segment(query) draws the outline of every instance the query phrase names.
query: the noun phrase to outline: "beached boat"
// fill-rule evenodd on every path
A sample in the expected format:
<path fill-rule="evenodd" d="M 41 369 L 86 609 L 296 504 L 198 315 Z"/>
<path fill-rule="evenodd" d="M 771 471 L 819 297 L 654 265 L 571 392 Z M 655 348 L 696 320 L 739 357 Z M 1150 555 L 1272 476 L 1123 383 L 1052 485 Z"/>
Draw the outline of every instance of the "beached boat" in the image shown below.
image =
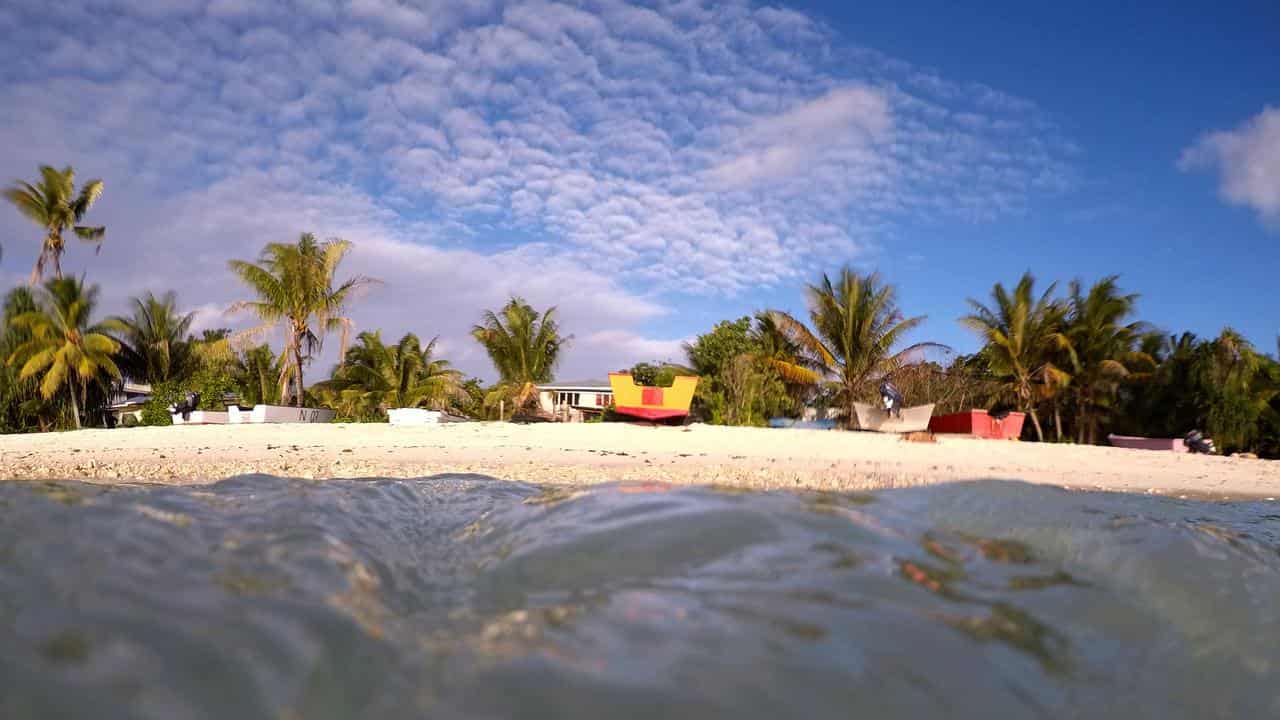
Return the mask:
<path fill-rule="evenodd" d="M 451 415 L 445 412 L 429 410 L 421 408 L 394 408 L 387 411 L 390 424 L 400 426 L 421 426 L 464 421 L 467 419 Z"/>
<path fill-rule="evenodd" d="M 248 410 L 234 405 L 228 406 L 228 416 L 230 424 L 296 423 L 324 423 L 331 422 L 335 416 L 335 412 L 329 409 L 303 408 L 259 404 Z"/>
<path fill-rule="evenodd" d="M 182 413 L 171 413 L 172 425 L 195 425 L 228 424 L 230 420 L 228 412 L 197 410 L 186 413 L 185 419 Z"/>
<path fill-rule="evenodd" d="M 1132 449 L 1162 451 L 1170 451 L 1176 453 L 1185 453 L 1190 451 L 1183 438 L 1153 438 L 1108 434 L 1108 441 L 1113 447 Z"/>
<path fill-rule="evenodd" d="M 892 415 L 883 409 L 867 403 L 854 403 L 855 417 L 854 429 L 887 433 L 898 433 L 919 432 L 927 430 L 935 404 L 932 404 L 903 408 L 900 415 Z"/>
<path fill-rule="evenodd" d="M 671 387 L 653 387 L 636 385 L 631 373 L 610 373 L 609 380 L 613 392 L 615 405 L 614 410 L 620 414 L 652 421 L 680 418 L 688 415 L 692 400 L 699 378 L 695 376 L 676 376 Z"/>
<path fill-rule="evenodd" d="M 1025 413 L 1011 412 L 1001 417 L 992 416 L 985 410 L 974 409 L 966 412 L 948 414 L 931 418 L 928 427 L 930 431 L 939 434 L 961 434 L 987 439 L 1005 439 L 1016 440 L 1020 437 L 1025 419 Z"/>

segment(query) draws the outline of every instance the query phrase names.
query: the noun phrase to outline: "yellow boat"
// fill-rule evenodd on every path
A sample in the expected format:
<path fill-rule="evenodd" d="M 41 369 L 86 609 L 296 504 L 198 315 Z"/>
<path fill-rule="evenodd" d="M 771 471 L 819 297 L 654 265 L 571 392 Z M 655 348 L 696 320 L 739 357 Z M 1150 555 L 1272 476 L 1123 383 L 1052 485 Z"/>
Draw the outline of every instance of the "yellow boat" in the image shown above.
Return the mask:
<path fill-rule="evenodd" d="M 695 376 L 676 376 L 671 387 L 653 387 L 637 385 L 629 372 L 610 373 L 609 378 L 614 397 L 615 409 L 617 413 L 652 421 L 684 417 L 688 415 L 693 397 L 699 378 Z"/>

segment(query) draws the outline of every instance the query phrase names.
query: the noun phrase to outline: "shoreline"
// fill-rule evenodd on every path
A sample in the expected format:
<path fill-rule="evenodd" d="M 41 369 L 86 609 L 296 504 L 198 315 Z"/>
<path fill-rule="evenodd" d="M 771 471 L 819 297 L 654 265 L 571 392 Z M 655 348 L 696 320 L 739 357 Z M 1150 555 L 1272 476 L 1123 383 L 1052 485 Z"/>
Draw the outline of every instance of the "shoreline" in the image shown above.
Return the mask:
<path fill-rule="evenodd" d="M 256 473 L 313 479 L 380 477 L 411 478 L 447 473 L 478 474 L 534 484 L 584 485 L 620 481 L 714 484 L 765 490 L 788 489 L 860 491 L 978 480 L 1017 480 L 1078 490 L 1097 490 L 1207 499 L 1274 499 L 1280 495 L 1280 463 L 1261 460 L 1084 446 L 982 440 L 940 435 L 935 443 L 906 442 L 896 435 L 710 426 L 652 427 L 624 424 L 515 424 L 477 422 L 421 427 L 396 427 L 382 424 L 241 425 L 140 428 L 0 436 L 0 478 L 19 480 L 76 480 L 98 483 L 208 484 L 231 476 Z"/>

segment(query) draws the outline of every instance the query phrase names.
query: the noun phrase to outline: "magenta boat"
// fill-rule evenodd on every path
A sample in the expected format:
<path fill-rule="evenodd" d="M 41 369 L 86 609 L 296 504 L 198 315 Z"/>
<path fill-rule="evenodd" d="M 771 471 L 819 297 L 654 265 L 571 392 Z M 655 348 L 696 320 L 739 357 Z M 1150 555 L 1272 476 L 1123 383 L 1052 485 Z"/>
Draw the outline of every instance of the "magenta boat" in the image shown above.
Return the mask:
<path fill-rule="evenodd" d="M 1108 441 L 1113 446 L 1123 448 L 1144 450 L 1167 451 L 1178 453 L 1188 453 L 1188 447 L 1182 438 L 1153 438 L 1108 434 Z"/>

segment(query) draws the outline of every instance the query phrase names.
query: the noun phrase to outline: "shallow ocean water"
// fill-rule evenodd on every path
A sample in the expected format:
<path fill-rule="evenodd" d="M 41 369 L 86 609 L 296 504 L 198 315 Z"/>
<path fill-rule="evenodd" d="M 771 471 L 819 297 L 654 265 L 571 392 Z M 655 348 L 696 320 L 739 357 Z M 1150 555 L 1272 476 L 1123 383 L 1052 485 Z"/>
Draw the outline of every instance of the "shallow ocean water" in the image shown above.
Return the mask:
<path fill-rule="evenodd" d="M 988 717 L 1175 718 L 1280 716 L 1280 505 L 1262 502 L 1217 503 L 1067 491 L 1018 483 L 986 482 L 856 494 L 766 493 L 631 484 L 571 490 L 535 487 L 472 476 L 319 482 L 246 475 L 203 487 L 103 487 L 74 483 L 0 483 L 0 718 L 317 718 Z"/>

